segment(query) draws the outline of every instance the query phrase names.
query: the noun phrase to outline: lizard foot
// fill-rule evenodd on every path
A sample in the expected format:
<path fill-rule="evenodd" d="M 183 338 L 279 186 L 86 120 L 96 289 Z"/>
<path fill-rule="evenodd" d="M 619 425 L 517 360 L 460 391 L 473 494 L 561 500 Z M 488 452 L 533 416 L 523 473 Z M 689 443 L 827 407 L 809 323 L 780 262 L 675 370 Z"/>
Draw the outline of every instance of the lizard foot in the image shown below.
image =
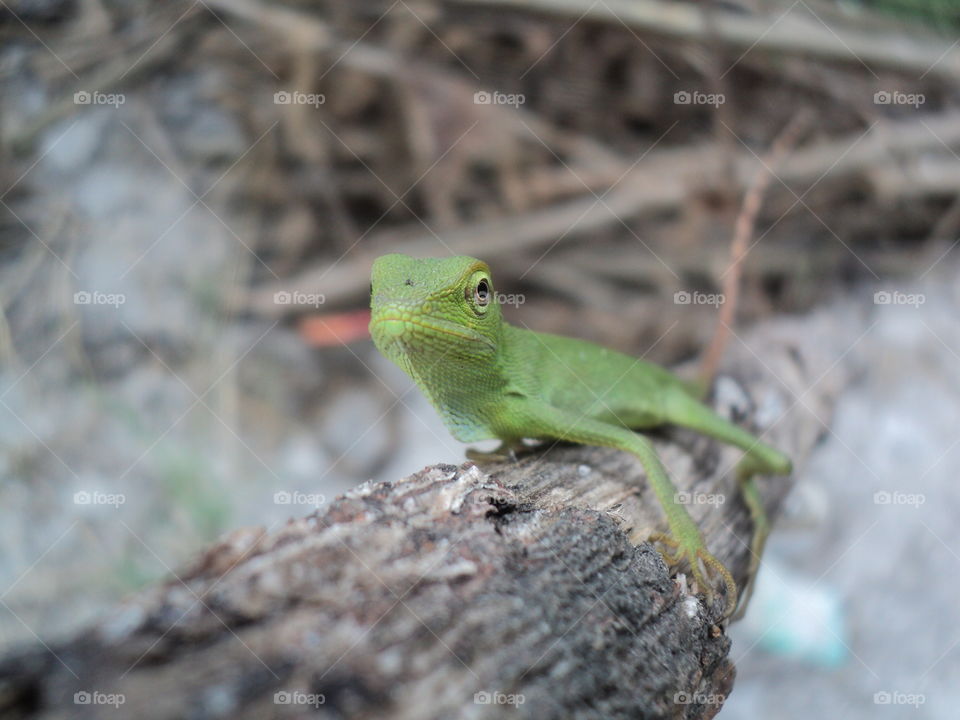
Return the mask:
<path fill-rule="evenodd" d="M 467 458 L 479 464 L 487 464 L 499 462 L 516 461 L 520 453 L 528 447 L 521 442 L 515 443 L 509 443 L 504 441 L 495 449 L 489 452 L 481 451 L 470 447 L 466 451 Z"/>
<path fill-rule="evenodd" d="M 728 618 L 736 610 L 738 593 L 735 581 L 726 567 L 707 550 L 701 538 L 698 537 L 692 540 L 680 540 L 663 533 L 654 533 L 649 537 L 654 543 L 665 545 L 669 550 L 659 550 L 670 568 L 689 568 L 698 586 L 705 594 L 708 602 L 712 604 L 715 596 L 715 586 L 708 578 L 704 570 L 711 571 L 717 575 L 725 588 L 725 598 L 726 602 L 722 618 Z"/>

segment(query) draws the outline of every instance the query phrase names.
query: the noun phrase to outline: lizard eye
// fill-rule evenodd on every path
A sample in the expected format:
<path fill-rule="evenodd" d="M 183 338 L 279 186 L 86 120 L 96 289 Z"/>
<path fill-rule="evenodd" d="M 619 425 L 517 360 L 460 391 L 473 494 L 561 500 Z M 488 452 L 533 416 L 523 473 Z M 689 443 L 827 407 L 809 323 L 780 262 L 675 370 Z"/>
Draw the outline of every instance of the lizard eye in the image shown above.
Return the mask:
<path fill-rule="evenodd" d="M 493 288 L 488 271 L 477 269 L 463 285 L 463 296 L 469 309 L 478 317 L 485 315 L 495 299 Z"/>
<path fill-rule="evenodd" d="M 490 301 L 490 295 L 489 284 L 485 278 L 481 278 L 477 284 L 475 291 L 475 298 L 478 305 L 482 307 L 487 305 Z"/>

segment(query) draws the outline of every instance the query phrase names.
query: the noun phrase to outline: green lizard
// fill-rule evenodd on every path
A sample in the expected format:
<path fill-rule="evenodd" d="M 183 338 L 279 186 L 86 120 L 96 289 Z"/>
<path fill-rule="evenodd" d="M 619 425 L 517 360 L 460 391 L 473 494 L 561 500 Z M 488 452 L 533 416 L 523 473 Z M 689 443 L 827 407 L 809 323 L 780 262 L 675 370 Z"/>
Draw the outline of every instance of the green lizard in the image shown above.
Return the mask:
<path fill-rule="evenodd" d="M 737 604 L 736 586 L 730 572 L 707 550 L 699 528 L 690 517 L 648 438 L 634 431 L 670 423 L 688 427 L 745 450 L 737 475 L 755 523 L 753 547 L 755 566 L 768 530 L 752 474 L 790 474 L 792 464 L 786 456 L 719 416 L 697 399 L 694 388 L 659 366 L 581 340 L 536 332 L 513 326 L 503 320 L 488 266 L 475 258 L 418 259 L 392 253 L 377 259 L 372 267 L 370 332 L 377 348 L 409 374 L 440 414 L 453 436 L 464 443 L 496 438 L 509 450 L 521 447 L 524 439 L 550 439 L 617 448 L 638 456 L 669 523 L 670 535 L 657 538 L 673 551 L 663 553 L 671 566 L 688 566 L 709 600 L 714 594 L 699 564 L 719 575 L 726 588 L 725 616 L 731 615 Z"/>

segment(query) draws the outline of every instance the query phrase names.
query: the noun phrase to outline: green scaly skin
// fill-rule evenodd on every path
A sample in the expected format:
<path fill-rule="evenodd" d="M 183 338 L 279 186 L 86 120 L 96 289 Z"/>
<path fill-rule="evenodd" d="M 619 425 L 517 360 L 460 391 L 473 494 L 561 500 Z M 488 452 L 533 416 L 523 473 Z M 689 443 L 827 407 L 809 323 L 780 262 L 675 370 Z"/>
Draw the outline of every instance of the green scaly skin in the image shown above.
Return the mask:
<path fill-rule="evenodd" d="M 524 438 L 549 439 L 616 448 L 638 456 L 667 518 L 671 536 L 659 539 L 672 550 L 663 554 L 671 565 L 688 567 L 711 601 L 714 594 L 699 563 L 718 574 L 726 589 L 725 617 L 736 609 L 737 593 L 731 574 L 707 549 L 699 529 L 676 496 L 677 492 L 648 439 L 635 431 L 669 423 L 687 427 L 746 450 L 737 474 L 755 522 L 754 569 L 766 535 L 766 520 L 750 477 L 754 474 L 790 474 L 790 459 L 744 430 L 727 422 L 698 400 L 690 386 L 661 367 L 588 342 L 514 327 L 503 320 L 488 266 L 475 258 L 417 259 L 395 253 L 377 259 L 372 268 L 370 332 L 378 349 L 410 375 L 441 415 L 452 435 L 464 443 L 497 438 L 508 448 L 520 447 Z"/>

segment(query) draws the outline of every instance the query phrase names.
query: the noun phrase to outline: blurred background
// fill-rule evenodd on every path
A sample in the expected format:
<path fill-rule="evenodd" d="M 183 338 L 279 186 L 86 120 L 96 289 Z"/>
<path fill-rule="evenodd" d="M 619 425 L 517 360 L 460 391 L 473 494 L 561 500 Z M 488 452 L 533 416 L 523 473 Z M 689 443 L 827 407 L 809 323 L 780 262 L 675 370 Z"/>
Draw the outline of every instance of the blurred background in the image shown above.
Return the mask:
<path fill-rule="evenodd" d="M 952 0 L 739 0 L 692 2 L 618 0 L 175 1 L 3 0 L 0 17 L 0 650 L 62 637 L 100 616 L 119 598 L 173 572 L 220 533 L 244 525 L 278 526 L 367 479 L 395 480 L 430 463 L 463 461 L 463 452 L 407 378 L 375 353 L 366 333 L 369 266 L 379 253 L 474 254 L 490 262 L 501 291 L 518 296 L 506 315 L 540 330 L 576 335 L 667 364 L 695 357 L 710 340 L 744 194 L 766 183 L 744 258 L 736 328 L 851 302 L 862 308 L 863 324 L 847 349 L 859 368 L 814 456 L 799 468 L 798 485 L 772 540 L 752 613 L 732 631 L 738 680 L 721 718 L 882 717 L 951 718 L 960 702 L 959 582 L 960 356 L 960 6 Z"/>

